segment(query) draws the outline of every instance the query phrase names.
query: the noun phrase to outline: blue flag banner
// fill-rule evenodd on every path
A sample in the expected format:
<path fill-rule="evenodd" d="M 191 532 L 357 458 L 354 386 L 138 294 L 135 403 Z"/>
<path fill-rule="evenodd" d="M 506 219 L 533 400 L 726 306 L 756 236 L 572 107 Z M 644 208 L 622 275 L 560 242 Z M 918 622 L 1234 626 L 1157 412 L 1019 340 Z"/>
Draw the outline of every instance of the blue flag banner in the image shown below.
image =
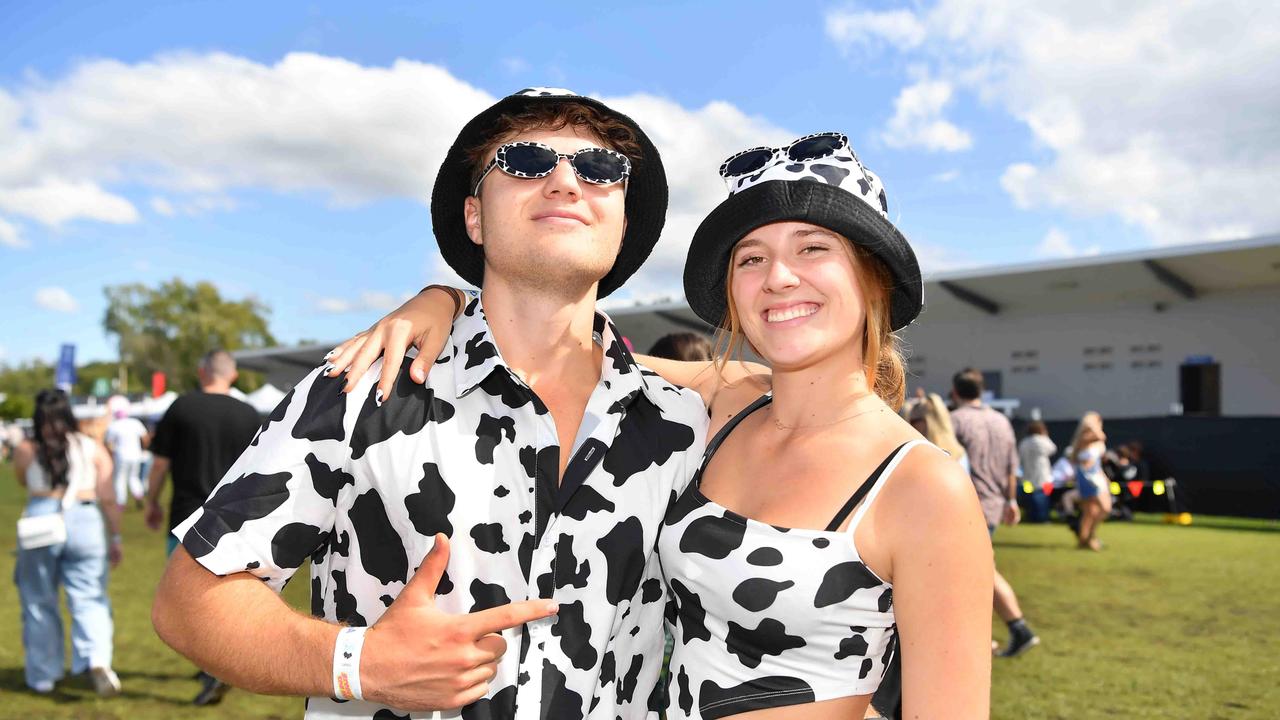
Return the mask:
<path fill-rule="evenodd" d="M 69 393 L 76 381 L 75 354 L 76 346 L 72 343 L 63 343 L 60 348 L 60 353 L 55 376 L 55 386 Z"/>

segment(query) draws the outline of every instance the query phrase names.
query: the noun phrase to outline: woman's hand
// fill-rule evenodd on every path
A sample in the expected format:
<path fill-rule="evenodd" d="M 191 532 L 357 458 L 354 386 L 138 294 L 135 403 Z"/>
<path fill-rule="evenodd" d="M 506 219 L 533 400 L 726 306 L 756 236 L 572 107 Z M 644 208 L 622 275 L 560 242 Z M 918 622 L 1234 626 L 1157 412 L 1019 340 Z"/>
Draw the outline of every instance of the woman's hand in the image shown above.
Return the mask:
<path fill-rule="evenodd" d="M 410 368 L 410 377 L 417 383 L 425 383 L 428 367 L 438 358 L 446 342 L 453 322 L 465 299 L 463 291 L 451 288 L 447 291 L 438 285 L 425 289 L 369 328 L 335 347 L 325 358 L 329 363 L 323 374 L 333 377 L 345 372 L 347 377 L 342 391 L 349 392 L 377 358 L 382 354 L 384 361 L 378 386 L 381 398 L 389 395 L 407 350 L 411 345 L 419 350 Z"/>

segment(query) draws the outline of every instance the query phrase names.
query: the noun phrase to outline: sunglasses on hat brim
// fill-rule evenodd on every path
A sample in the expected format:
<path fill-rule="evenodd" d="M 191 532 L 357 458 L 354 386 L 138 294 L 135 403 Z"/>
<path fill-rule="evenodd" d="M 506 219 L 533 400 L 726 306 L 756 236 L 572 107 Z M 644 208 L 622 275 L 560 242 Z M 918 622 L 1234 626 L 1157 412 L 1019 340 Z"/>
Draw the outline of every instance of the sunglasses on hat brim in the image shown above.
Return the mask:
<path fill-rule="evenodd" d="M 494 158 L 487 164 L 475 185 L 473 195 L 479 196 L 480 186 L 487 175 L 496 167 L 509 176 L 525 179 L 537 179 L 549 176 L 563 159 L 568 160 L 577 177 L 590 184 L 607 185 L 625 181 L 631 173 L 631 162 L 627 156 L 612 150 L 596 147 L 583 148 L 573 153 L 560 153 L 545 144 L 527 141 L 519 141 L 499 145 Z"/>
<path fill-rule="evenodd" d="M 726 179 L 738 177 L 756 172 L 768 165 L 780 153 L 784 153 L 791 161 L 800 162 L 817 159 L 829 156 L 848 146 L 848 139 L 844 134 L 836 132 L 821 132 L 801 137 L 786 145 L 779 147 L 756 147 L 736 153 L 725 160 L 720 167 L 719 174 Z"/>

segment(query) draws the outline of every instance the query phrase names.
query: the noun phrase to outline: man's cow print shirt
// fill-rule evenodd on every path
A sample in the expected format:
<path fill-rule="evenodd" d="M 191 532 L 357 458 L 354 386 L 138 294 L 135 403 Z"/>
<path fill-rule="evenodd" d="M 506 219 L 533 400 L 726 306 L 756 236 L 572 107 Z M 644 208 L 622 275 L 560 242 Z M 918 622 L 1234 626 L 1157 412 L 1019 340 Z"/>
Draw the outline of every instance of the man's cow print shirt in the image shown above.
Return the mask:
<path fill-rule="evenodd" d="M 671 385 L 634 362 L 608 318 L 597 313 L 595 340 L 604 349 L 601 377 L 589 400 L 573 454 L 558 487 L 559 445 L 552 417 L 540 400 L 503 362 L 476 297 L 454 325 L 450 341 L 422 387 L 409 380 L 407 359 L 390 395 L 379 408 L 374 399 L 381 363 L 374 364 L 349 396 L 340 392 L 341 381 L 312 372 L 286 397 L 201 508 L 174 530 L 192 557 L 219 576 L 247 570 L 279 591 L 304 560 L 311 559 L 311 613 L 331 622 L 372 626 L 390 605 L 429 550 L 437 531 L 451 537 L 451 557 L 436 600 L 445 612 L 466 613 L 524 599 L 556 599 L 559 615 L 504 633 L 509 644 L 488 697 L 457 712 L 414 713 L 412 717 L 494 719 L 638 718 L 655 715 L 665 595 L 654 543 L 666 508 L 695 472 L 704 444 L 707 414 L 698 394 Z M 307 718 L 408 718 L 409 714 L 369 703 L 313 697 L 307 701 Z"/>

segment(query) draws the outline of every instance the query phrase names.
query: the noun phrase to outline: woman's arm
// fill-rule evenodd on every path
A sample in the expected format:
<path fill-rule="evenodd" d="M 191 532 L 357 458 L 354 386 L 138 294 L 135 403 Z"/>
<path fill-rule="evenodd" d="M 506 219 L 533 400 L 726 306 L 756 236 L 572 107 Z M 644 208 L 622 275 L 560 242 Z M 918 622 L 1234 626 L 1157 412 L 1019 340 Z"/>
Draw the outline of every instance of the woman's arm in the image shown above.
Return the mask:
<path fill-rule="evenodd" d="M 112 568 L 117 566 L 123 559 L 121 529 L 121 510 L 116 501 L 114 486 L 112 480 L 113 462 L 109 453 L 103 445 L 95 441 L 94 465 L 97 476 L 96 481 L 97 502 L 107 523 L 109 535 L 108 556 Z"/>
<path fill-rule="evenodd" d="M 721 390 L 747 382 L 755 385 L 756 395 L 768 389 L 771 372 L 767 366 L 743 361 L 729 361 L 718 371 L 713 361 L 681 361 L 640 354 L 635 354 L 636 361 L 652 370 L 672 384 L 691 389 L 699 393 L 708 408 L 712 407 L 715 399 Z"/>
<path fill-rule="evenodd" d="M 30 440 L 24 440 L 14 448 L 14 468 L 16 477 L 18 484 L 24 488 L 27 487 L 26 475 L 32 461 L 34 461 L 35 454 L 34 445 Z"/>
<path fill-rule="evenodd" d="M 454 320 L 465 304 L 465 293 L 458 289 L 430 286 L 408 300 L 368 329 L 341 343 L 325 356 L 328 366 L 323 374 L 333 377 L 345 372 L 348 376 L 342 392 L 350 392 L 360 378 L 380 355 L 385 357 L 378 387 L 383 397 L 389 396 L 405 354 L 411 345 L 419 350 L 410 368 L 410 377 L 416 382 L 424 384 L 428 368 L 442 352 Z"/>
<path fill-rule="evenodd" d="M 418 348 L 418 356 L 410 366 L 410 377 L 417 383 L 424 383 L 429 367 L 444 348 L 452 322 L 465 301 L 462 291 L 451 287 L 452 294 L 439 286 L 431 286 L 413 297 L 365 331 L 340 344 L 326 357 L 329 367 L 324 374 L 335 377 L 345 371 L 348 379 L 343 391 L 350 391 L 355 383 L 381 354 L 385 357 L 378 388 L 388 397 L 407 349 L 411 346 Z M 637 361 L 653 370 L 669 382 L 698 391 L 709 408 L 720 390 L 745 381 L 753 381 L 759 388 L 768 389 L 769 368 L 760 364 L 737 361 L 727 362 L 722 372 L 717 372 L 712 362 L 683 362 L 636 354 Z"/>
<path fill-rule="evenodd" d="M 991 660 L 991 601 L 994 584 L 994 564 L 991 545 L 974 487 L 956 463 L 935 452 L 917 450 L 908 455 L 885 487 L 875 511 L 875 527 L 889 543 L 894 612 L 901 640 L 903 716 L 909 718 L 988 718 Z"/>

